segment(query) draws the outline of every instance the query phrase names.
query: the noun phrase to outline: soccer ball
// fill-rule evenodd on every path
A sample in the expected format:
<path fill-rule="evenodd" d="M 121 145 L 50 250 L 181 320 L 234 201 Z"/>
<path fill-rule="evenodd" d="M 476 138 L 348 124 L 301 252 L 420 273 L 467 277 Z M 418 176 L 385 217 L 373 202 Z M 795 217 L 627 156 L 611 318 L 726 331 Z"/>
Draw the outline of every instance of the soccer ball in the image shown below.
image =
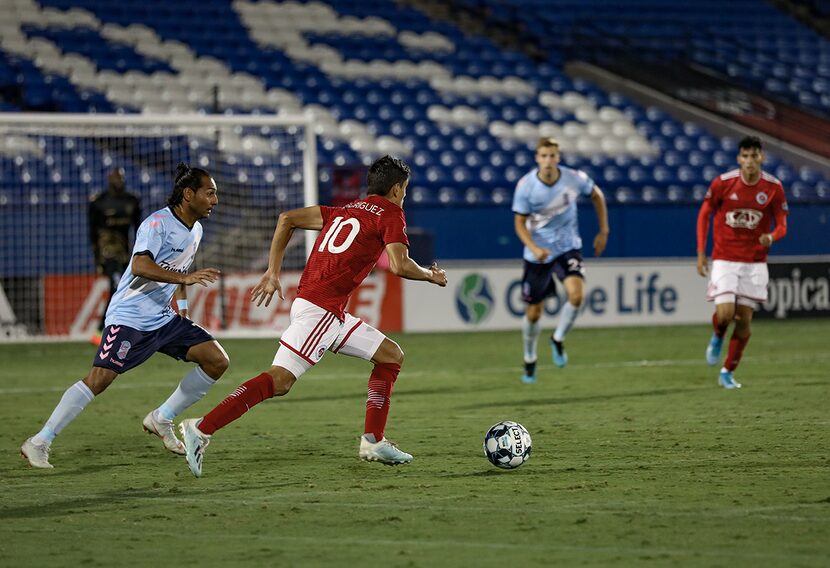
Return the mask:
<path fill-rule="evenodd" d="M 512 421 L 502 421 L 491 427 L 486 434 L 484 440 L 484 453 L 491 463 L 498 467 L 506 469 L 513 469 L 518 467 L 528 460 L 531 454 L 532 444 L 530 434 L 522 425 Z"/>

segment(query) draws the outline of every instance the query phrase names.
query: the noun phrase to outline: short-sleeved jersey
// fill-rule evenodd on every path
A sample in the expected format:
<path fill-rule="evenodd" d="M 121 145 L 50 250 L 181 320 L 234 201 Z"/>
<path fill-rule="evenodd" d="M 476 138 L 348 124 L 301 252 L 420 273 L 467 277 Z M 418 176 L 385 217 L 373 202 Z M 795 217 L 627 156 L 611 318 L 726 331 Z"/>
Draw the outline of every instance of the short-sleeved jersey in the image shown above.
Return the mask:
<path fill-rule="evenodd" d="M 547 185 L 538 178 L 538 168 L 534 169 L 519 180 L 514 195 L 512 208 L 514 213 L 527 216 L 526 225 L 535 244 L 551 251 L 550 256 L 542 262 L 549 262 L 568 251 L 581 249 L 582 243 L 579 233 L 576 202 L 580 195 L 591 195 L 595 182 L 584 172 L 559 165 L 560 178 L 552 185 Z M 522 257 L 529 262 L 539 263 L 539 261 L 526 246 Z"/>
<path fill-rule="evenodd" d="M 90 240 L 96 253 L 96 262 L 102 263 L 115 262 L 125 266 L 130 260 L 129 233 L 131 228 L 138 229 L 141 221 L 141 210 L 139 198 L 130 193 L 126 192 L 115 194 L 106 191 L 92 198 L 89 205 L 88 215 L 90 235 Z"/>
<path fill-rule="evenodd" d="M 384 197 L 373 195 L 340 207 L 320 206 L 323 221 L 323 225 L 299 282 L 297 296 L 304 299 L 333 313 L 342 321 L 345 317 L 345 308 L 352 292 L 364 280 L 376 263 L 386 245 L 393 243 L 402 243 L 409 247 L 404 213 L 402 209 Z"/>
<path fill-rule="evenodd" d="M 141 223 L 137 233 L 132 257 L 107 310 L 105 325 L 126 325 L 144 332 L 158 329 L 174 318 L 175 312 L 170 305 L 178 284 L 158 282 L 135 276 L 132 271 L 133 261 L 137 255 L 149 255 L 161 268 L 182 273 L 187 273 L 193 261 L 204 231 L 198 220 L 191 229 L 167 207 L 152 214 Z"/>
<path fill-rule="evenodd" d="M 708 200 L 714 212 L 713 231 L 713 245 L 712 259 L 742 262 L 766 262 L 769 248 L 762 245 L 759 240 L 762 235 L 771 231 L 772 223 L 776 215 L 786 215 L 788 210 L 783 186 L 779 180 L 766 172 L 762 172 L 759 180 L 753 186 L 744 182 L 738 168 L 715 178 L 712 182 L 704 200 Z"/>

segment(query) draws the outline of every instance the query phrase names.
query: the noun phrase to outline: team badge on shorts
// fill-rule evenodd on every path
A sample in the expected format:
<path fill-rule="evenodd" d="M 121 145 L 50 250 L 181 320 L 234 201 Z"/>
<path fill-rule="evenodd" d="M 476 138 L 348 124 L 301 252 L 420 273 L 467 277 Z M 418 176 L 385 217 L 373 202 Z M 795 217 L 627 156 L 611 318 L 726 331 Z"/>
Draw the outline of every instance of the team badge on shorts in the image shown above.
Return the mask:
<path fill-rule="evenodd" d="M 117 353 L 117 357 L 122 360 L 126 357 L 129 351 L 132 346 L 130 342 L 125 340 L 120 344 L 119 349 Z"/>
<path fill-rule="evenodd" d="M 320 360 L 323 356 L 325 354 L 326 348 L 325 346 L 321 346 L 317 348 L 316 356 L 316 360 Z"/>
<path fill-rule="evenodd" d="M 768 195 L 764 192 L 760 192 L 756 194 L 756 200 L 760 205 L 764 205 L 768 200 Z"/>

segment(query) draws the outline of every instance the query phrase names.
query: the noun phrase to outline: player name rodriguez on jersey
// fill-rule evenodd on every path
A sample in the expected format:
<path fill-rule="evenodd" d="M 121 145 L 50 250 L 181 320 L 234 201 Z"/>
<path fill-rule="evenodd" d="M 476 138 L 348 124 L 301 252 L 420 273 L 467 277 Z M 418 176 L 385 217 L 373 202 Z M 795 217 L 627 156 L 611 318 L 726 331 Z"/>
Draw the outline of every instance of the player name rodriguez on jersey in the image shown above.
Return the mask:
<path fill-rule="evenodd" d="M 170 305 L 178 284 L 158 282 L 135 276 L 132 271 L 132 258 L 107 311 L 105 325 L 125 325 L 143 331 L 150 331 L 160 328 L 174 318 L 176 314 Z M 203 228 L 198 221 L 190 228 L 167 207 L 152 214 L 143 221 L 138 229 L 132 256 L 147 254 L 162 268 L 181 273 L 187 273 L 194 259 L 203 234 Z"/>
<path fill-rule="evenodd" d="M 385 208 L 379 206 L 375 204 L 371 204 L 364 201 L 360 201 L 345 205 L 344 208 L 351 208 L 362 209 L 368 212 L 372 213 L 376 215 L 381 215 Z"/>
<path fill-rule="evenodd" d="M 760 237 L 771 231 L 773 220 L 778 224 L 785 223 L 788 210 L 783 187 L 779 180 L 766 172 L 762 172 L 759 180 L 753 184 L 746 184 L 737 169 L 721 175 L 713 181 L 704 199 L 709 202 L 714 212 L 713 233 L 714 245 L 712 255 L 713 259 L 741 262 L 765 262 L 769 249 L 760 243 Z"/>
<path fill-rule="evenodd" d="M 364 199 L 339 207 L 320 206 L 323 222 L 323 226 L 317 238 L 298 286 L 297 297 L 302 298 L 333 313 L 342 321 L 345 316 L 345 307 L 352 292 L 365 278 L 375 265 L 386 245 L 399 242 L 409 246 L 403 209 L 383 197 L 372 195 Z"/>

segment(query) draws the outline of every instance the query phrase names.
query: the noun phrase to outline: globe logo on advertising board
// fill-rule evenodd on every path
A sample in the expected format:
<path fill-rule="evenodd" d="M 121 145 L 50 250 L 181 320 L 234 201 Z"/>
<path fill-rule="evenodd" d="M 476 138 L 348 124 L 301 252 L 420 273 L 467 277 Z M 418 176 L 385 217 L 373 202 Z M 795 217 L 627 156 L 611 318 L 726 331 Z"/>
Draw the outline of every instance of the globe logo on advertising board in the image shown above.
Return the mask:
<path fill-rule="evenodd" d="M 460 316 L 467 323 L 475 325 L 481 323 L 489 317 L 493 309 L 494 301 L 489 282 L 485 276 L 477 273 L 471 273 L 464 277 L 456 289 L 456 305 Z"/>

